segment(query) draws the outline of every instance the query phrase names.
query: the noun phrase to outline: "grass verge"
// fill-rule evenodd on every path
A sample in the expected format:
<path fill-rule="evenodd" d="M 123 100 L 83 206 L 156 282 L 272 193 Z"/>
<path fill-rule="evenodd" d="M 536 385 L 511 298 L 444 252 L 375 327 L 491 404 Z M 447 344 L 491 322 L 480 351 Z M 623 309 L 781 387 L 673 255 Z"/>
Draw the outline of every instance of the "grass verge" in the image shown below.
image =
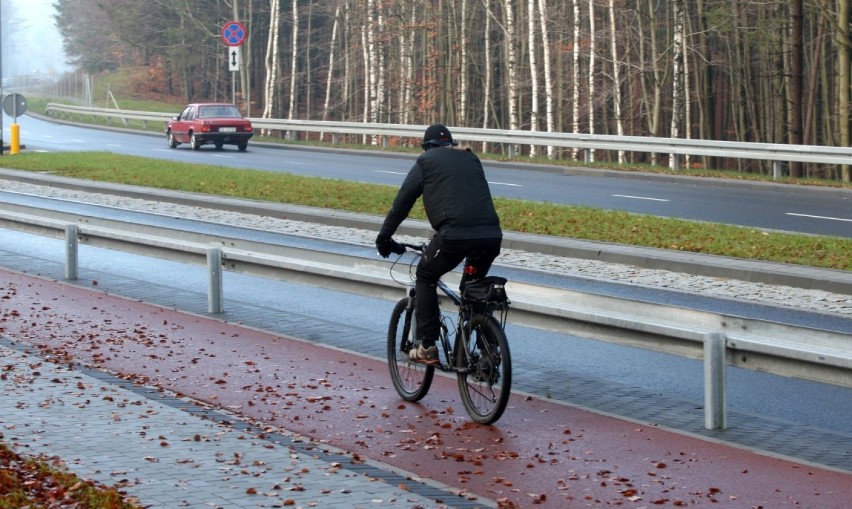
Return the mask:
<path fill-rule="evenodd" d="M 137 509 L 141 507 L 128 500 L 116 489 L 85 480 L 67 472 L 57 461 L 39 458 L 30 458 L 21 456 L 4 444 L 0 442 L 0 509 L 55 507 L 72 507 L 82 509 Z"/>
<path fill-rule="evenodd" d="M 852 271 L 852 240 L 836 237 L 773 232 L 716 223 L 707 223 L 572 206 L 499 198 L 495 202 L 504 230 L 658 248 Z M 283 173 L 237 169 L 209 165 L 180 163 L 100 152 L 71 153 L 34 153 L 5 158 L 2 166 L 21 170 L 45 172 L 76 178 L 285 203 L 371 214 L 385 215 L 396 193 L 396 187 L 299 176 Z M 426 218 L 420 204 L 411 213 L 412 218 Z"/>

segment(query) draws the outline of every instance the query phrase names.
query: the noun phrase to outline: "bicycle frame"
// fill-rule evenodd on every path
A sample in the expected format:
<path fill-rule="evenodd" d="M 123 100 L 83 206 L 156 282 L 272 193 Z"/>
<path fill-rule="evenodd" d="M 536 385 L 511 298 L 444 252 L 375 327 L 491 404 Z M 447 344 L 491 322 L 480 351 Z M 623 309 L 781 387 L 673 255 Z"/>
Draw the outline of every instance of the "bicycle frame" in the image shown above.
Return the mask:
<path fill-rule="evenodd" d="M 477 285 L 466 299 L 440 279 L 436 286 L 458 309 L 458 321 L 453 325 L 451 313 L 440 312 L 439 336 L 443 354 L 436 363 L 419 363 L 410 359 L 410 351 L 416 344 L 415 277 L 412 272 L 419 257 L 408 262 L 410 281 L 404 282 L 393 276 L 393 267 L 402 260 L 401 255 L 391 267 L 392 278 L 407 288 L 406 296 L 397 302 L 391 315 L 387 337 L 388 363 L 394 388 L 405 401 L 415 402 L 426 396 L 432 383 L 435 369 L 456 374 L 461 400 L 472 419 L 479 424 L 491 424 L 500 418 L 506 408 L 511 390 L 511 357 L 505 330 L 505 325 L 510 303 L 501 289 L 495 296 L 492 291 L 502 287 L 496 286 L 501 278 L 492 278 Z M 408 250 L 421 257 L 426 245 L 401 244 Z M 499 318 L 493 315 L 498 308 L 501 312 Z M 454 331 L 456 335 L 454 341 L 449 340 Z"/>
<path fill-rule="evenodd" d="M 463 348 L 459 348 L 459 352 L 464 352 L 465 356 L 469 352 L 468 343 L 470 336 L 470 331 L 465 329 L 463 325 L 469 322 L 474 313 L 472 309 L 464 304 L 460 295 L 442 280 L 438 280 L 437 285 L 438 289 L 452 301 L 454 307 L 458 309 L 458 318 L 453 330 L 461 339 Z M 454 373 L 468 373 L 468 368 L 459 368 L 454 349 L 449 340 L 450 334 L 445 322 L 446 317 L 442 312 L 441 319 L 441 332 L 439 336 L 446 363 L 440 363 L 434 366 L 443 372 Z M 416 296 L 413 282 L 407 284 L 406 294 L 409 300 L 406 312 L 411 314 L 411 324 L 409 332 L 409 336 L 413 344 L 416 331 L 416 322 L 414 312 L 414 300 Z M 417 256 L 416 260 L 421 256 L 424 245 L 403 244 L 401 245 L 413 251 Z M 501 327 L 505 327 L 505 316 L 501 316 L 498 321 Z M 489 308 L 485 312 L 491 316 L 493 310 Z M 413 260 L 410 265 L 414 264 Z"/>

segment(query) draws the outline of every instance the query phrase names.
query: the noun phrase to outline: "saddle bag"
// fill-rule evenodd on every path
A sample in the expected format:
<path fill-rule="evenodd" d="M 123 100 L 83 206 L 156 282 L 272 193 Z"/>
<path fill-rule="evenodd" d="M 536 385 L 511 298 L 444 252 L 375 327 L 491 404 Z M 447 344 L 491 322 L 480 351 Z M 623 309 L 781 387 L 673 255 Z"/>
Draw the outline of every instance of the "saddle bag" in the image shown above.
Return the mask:
<path fill-rule="evenodd" d="M 498 276 L 488 276 L 480 279 L 468 282 L 465 285 L 462 294 L 463 299 L 469 302 L 476 303 L 507 303 L 509 300 L 505 289 L 506 279 Z"/>

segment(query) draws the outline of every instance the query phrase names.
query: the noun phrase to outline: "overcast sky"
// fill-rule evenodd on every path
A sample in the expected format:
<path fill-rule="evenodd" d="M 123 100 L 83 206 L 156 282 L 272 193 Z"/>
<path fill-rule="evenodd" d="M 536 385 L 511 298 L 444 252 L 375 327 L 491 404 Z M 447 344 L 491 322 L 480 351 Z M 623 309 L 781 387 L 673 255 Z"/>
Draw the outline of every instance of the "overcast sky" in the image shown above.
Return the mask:
<path fill-rule="evenodd" d="M 53 4 L 56 0 L 0 0 L 2 2 L 3 30 L 2 36 L 3 76 L 41 74 L 60 74 L 69 70 L 62 47 L 60 35 L 55 25 Z M 12 16 L 11 20 L 20 22 L 11 24 L 7 23 L 7 16 Z"/>

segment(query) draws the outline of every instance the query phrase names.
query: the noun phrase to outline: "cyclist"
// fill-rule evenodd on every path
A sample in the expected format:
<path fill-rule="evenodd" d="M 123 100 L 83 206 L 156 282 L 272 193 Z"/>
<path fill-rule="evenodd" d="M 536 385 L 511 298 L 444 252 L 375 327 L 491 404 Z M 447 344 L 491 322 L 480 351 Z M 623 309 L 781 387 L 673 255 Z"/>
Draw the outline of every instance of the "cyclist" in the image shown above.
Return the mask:
<path fill-rule="evenodd" d="M 422 146 L 424 150 L 406 176 L 376 238 L 376 244 L 379 254 L 384 257 L 405 251 L 392 237 L 419 197 L 423 196 L 423 204 L 430 223 L 435 232 L 417 266 L 415 290 L 416 345 L 409 354 L 412 360 L 427 364 L 438 364 L 438 353 L 435 345 L 440 329 L 440 312 L 437 293 L 437 281 L 467 258 L 461 284 L 462 290 L 467 280 L 484 278 L 501 249 L 502 231 L 480 159 L 468 149 L 459 149 L 449 130 L 443 124 L 433 124 L 425 130 Z"/>

